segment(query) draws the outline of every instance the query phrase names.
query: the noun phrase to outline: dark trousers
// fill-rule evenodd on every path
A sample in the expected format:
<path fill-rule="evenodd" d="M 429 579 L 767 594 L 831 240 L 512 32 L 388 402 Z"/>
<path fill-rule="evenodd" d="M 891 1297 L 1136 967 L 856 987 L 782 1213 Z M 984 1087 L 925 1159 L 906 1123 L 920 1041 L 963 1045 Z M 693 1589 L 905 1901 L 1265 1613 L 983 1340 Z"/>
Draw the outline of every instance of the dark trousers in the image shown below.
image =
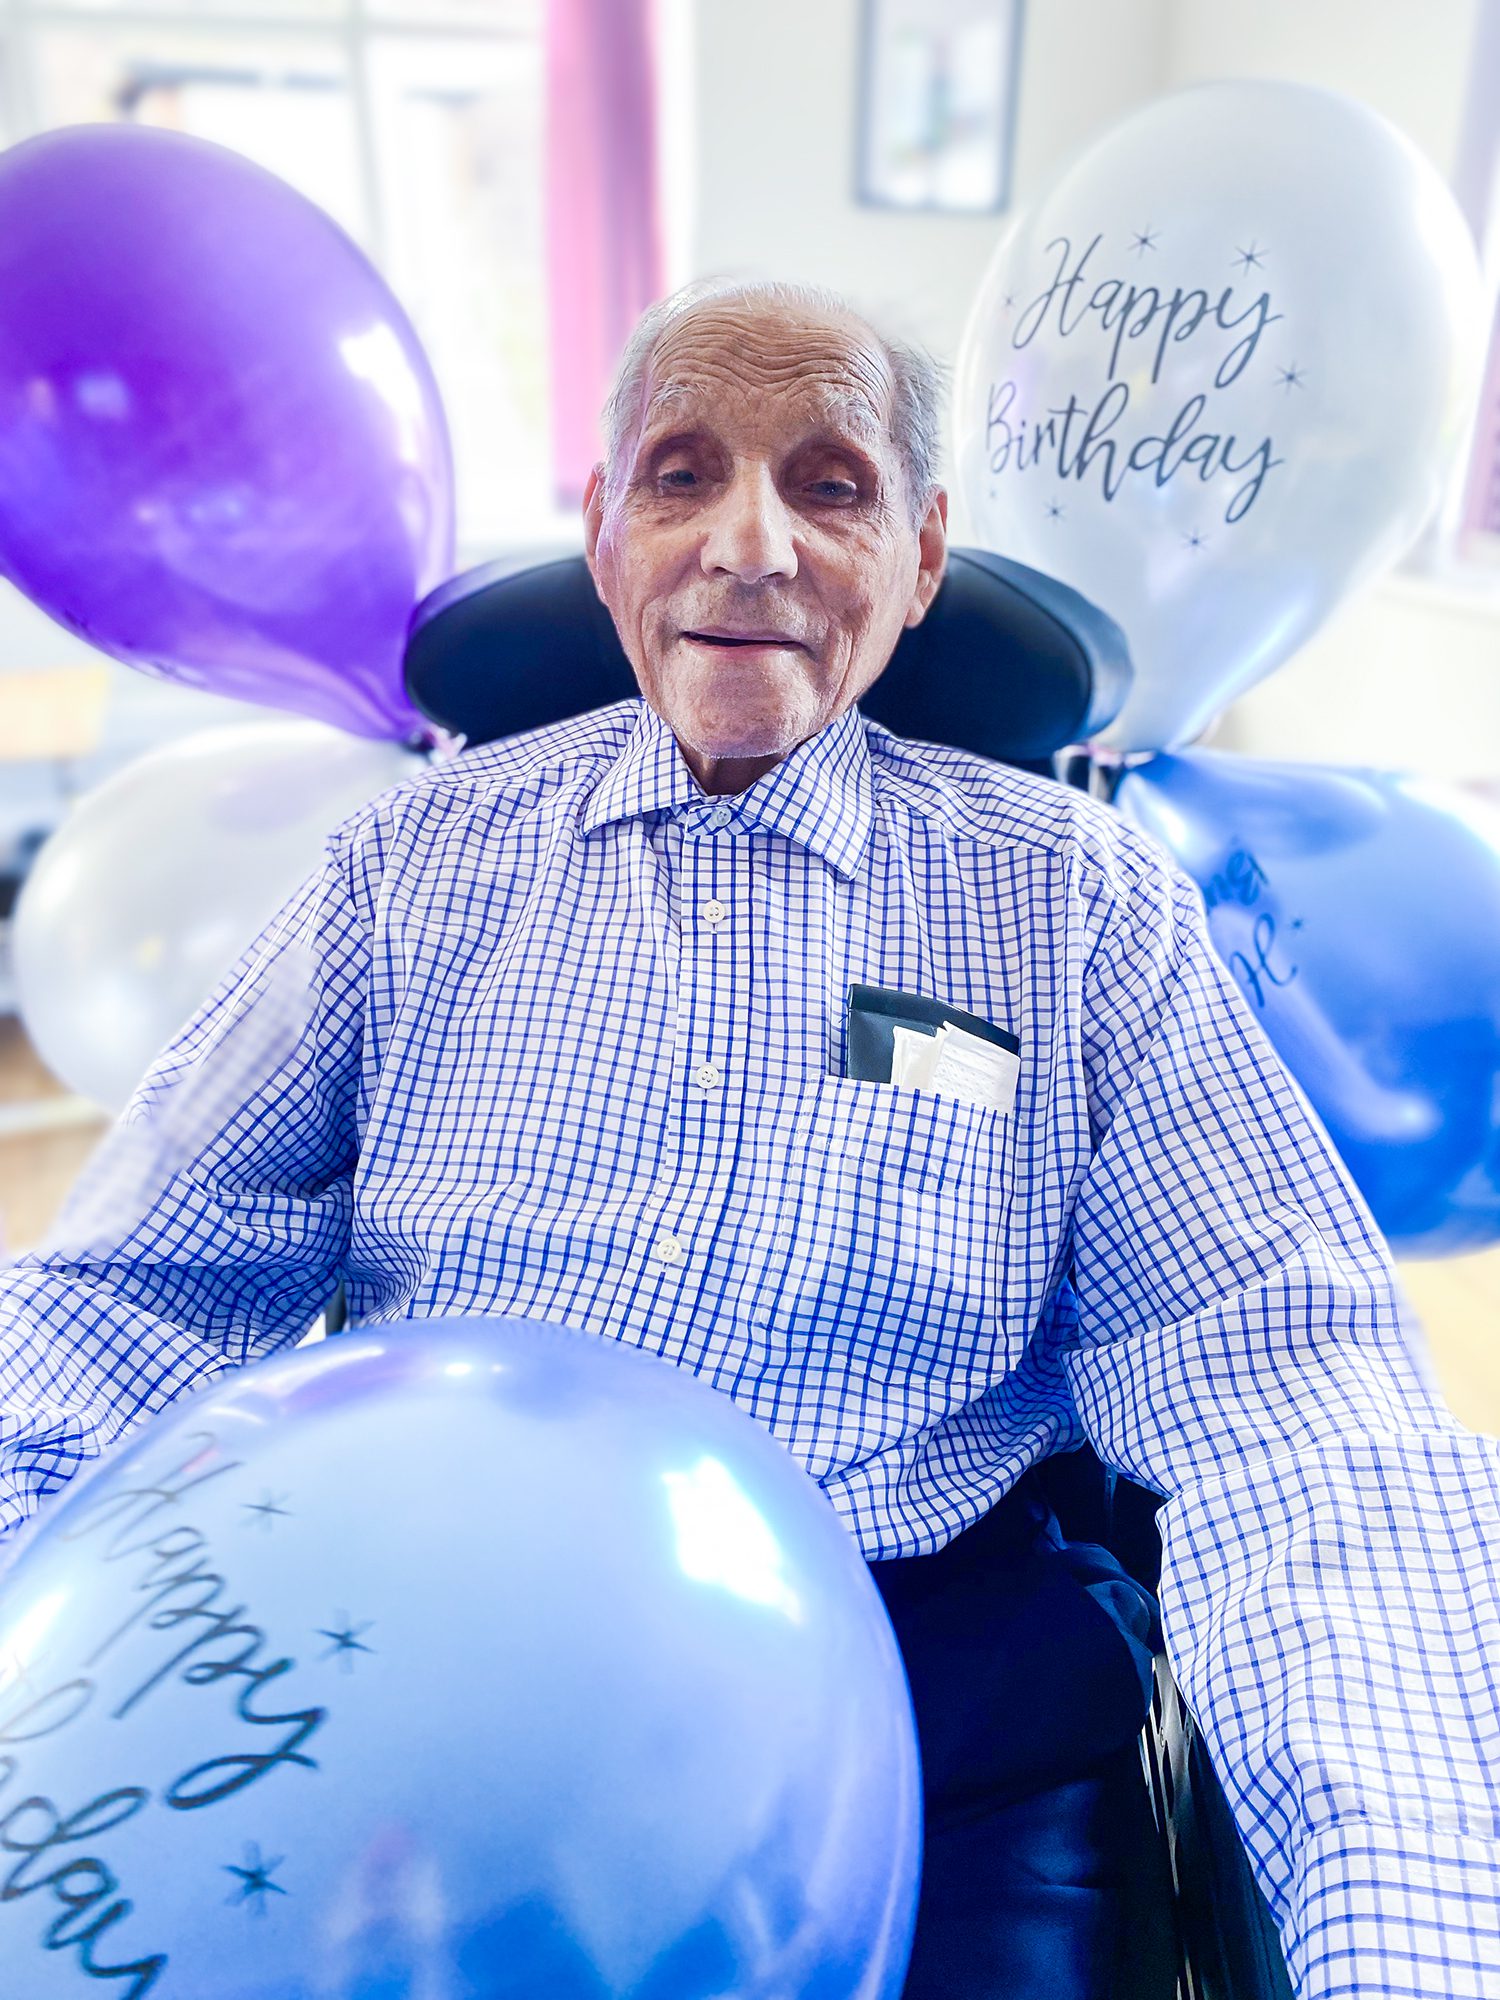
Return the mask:
<path fill-rule="evenodd" d="M 923 1763 L 925 1834 L 922 1892 L 904 2000 L 1171 2000 L 1174 1984 L 1169 1878 L 1153 1822 L 1137 1745 L 1148 1708 L 1155 1602 L 1103 1550 L 1060 1547 L 1056 1522 L 1029 1474 L 983 1520 L 934 1555 L 870 1565 L 906 1660 Z"/>

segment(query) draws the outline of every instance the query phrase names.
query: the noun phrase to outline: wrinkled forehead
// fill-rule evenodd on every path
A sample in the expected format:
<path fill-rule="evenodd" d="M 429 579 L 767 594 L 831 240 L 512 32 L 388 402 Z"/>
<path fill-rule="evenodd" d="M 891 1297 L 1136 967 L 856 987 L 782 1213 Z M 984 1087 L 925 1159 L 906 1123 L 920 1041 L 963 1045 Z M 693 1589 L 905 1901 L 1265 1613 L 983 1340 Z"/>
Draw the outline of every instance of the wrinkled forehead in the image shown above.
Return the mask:
<path fill-rule="evenodd" d="M 638 436 L 667 425 L 753 421 L 757 428 L 841 432 L 879 451 L 892 445 L 890 420 L 893 385 L 889 363 L 874 336 L 858 322 L 810 316 L 704 308 L 671 325 L 657 344 L 648 367 Z"/>

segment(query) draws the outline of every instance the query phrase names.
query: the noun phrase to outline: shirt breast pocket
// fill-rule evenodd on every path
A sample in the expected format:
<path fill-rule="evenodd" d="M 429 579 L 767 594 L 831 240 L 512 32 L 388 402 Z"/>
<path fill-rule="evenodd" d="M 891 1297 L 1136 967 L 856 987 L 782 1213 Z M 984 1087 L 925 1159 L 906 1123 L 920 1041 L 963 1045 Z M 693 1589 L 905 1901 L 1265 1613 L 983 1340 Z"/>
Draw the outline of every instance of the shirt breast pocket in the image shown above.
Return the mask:
<path fill-rule="evenodd" d="M 824 1401 L 835 1390 L 846 1421 L 839 1458 L 861 1457 L 949 1414 L 987 1387 L 1009 1364 L 999 1286 L 1004 1229 L 1004 1155 L 1010 1118 L 997 1110 L 886 1083 L 827 1076 L 796 1107 L 771 1241 L 762 1261 L 757 1319 L 779 1349 L 783 1368 Z"/>
<path fill-rule="evenodd" d="M 995 1167 L 996 1152 L 1008 1114 L 928 1090 L 890 1084 L 831 1077 L 824 1080 L 814 1112 L 814 1144 L 839 1158 L 845 1183 L 875 1191 L 884 1186 L 959 1191 L 974 1171 L 984 1176 Z"/>

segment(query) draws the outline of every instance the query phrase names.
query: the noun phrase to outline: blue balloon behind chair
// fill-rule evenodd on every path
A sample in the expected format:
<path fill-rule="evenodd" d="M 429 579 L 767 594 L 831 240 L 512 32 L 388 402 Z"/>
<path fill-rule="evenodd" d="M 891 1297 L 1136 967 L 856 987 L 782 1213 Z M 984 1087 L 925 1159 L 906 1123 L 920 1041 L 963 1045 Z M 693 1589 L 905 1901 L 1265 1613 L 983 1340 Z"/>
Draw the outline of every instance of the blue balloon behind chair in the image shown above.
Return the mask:
<path fill-rule="evenodd" d="M 0 1963 L 27 2000 L 72 2000 L 112 1967 L 110 1989 L 166 2000 L 687 2000 L 730 1992 L 744 2000 L 893 2000 L 902 1987 L 915 1903 L 920 1789 L 910 1705 L 897 1645 L 856 1544 L 812 1481 L 763 1428 L 694 1376 L 604 1338 L 511 1319 L 369 1328 L 247 1368 L 156 1419 L 42 1512 L 0 1590 Z"/>
<path fill-rule="evenodd" d="M 1304 1088 L 1395 1249 L 1419 1257 L 1478 1249 L 1500 1238 L 1500 814 L 1455 789 L 1401 775 L 1264 761 L 1202 751 L 1157 757 L 1126 776 L 1114 801 L 1125 817 L 1166 844 L 1203 890 L 1214 941 L 1291 1072 Z"/>

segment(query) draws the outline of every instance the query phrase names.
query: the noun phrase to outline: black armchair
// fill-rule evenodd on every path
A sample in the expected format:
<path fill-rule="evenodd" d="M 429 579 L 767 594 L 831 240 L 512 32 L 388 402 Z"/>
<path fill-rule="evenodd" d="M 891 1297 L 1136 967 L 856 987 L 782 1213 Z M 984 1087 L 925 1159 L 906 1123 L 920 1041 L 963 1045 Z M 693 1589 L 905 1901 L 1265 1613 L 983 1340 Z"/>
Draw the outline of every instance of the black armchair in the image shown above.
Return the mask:
<path fill-rule="evenodd" d="M 905 737 L 947 744 L 1050 776 L 1077 772 L 1084 760 L 1063 755 L 1112 720 L 1126 697 L 1131 669 L 1123 634 L 1103 613 L 1067 587 L 986 551 L 957 549 L 926 621 L 903 635 L 890 664 L 859 704 L 866 715 Z M 520 567 L 499 563 L 458 576 L 427 597 L 414 614 L 406 658 L 407 689 L 423 714 L 473 745 L 512 735 L 638 694 L 636 680 L 580 556 Z M 1139 1893 L 1168 1907 L 1142 1911 L 1143 1928 L 1170 1934 L 1165 1949 L 1140 1953 L 1143 1970 L 1121 1966 L 1117 2000 L 1161 2000 L 1163 1956 L 1176 1961 L 1177 2000 L 1291 2000 L 1279 1940 L 1200 1735 L 1161 1654 L 1152 1710 L 1141 1739 L 1141 1764 L 1160 1846 L 1139 1865 Z M 1068 1537 L 1101 1543 L 1150 1590 L 1157 1588 L 1161 1550 L 1153 1520 L 1162 1497 L 1123 1479 L 1087 1448 L 1047 1460 L 1039 1475 Z"/>

